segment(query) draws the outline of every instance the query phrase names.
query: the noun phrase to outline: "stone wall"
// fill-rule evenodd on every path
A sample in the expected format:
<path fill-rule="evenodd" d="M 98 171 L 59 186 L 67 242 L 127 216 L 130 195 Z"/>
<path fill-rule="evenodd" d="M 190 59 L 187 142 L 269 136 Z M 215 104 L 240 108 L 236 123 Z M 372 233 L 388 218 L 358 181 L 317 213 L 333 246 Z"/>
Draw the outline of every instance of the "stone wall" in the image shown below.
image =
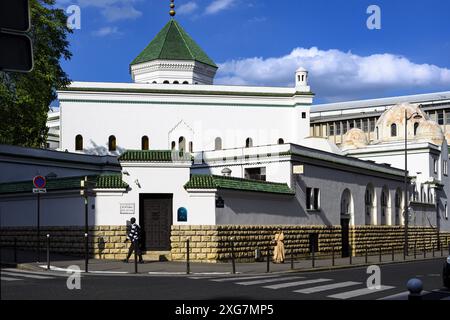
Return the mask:
<path fill-rule="evenodd" d="M 254 261 L 255 249 L 260 249 L 265 256 L 268 244 L 272 248 L 271 242 L 276 231 L 279 226 L 173 226 L 171 239 L 172 245 L 172 261 L 186 261 L 186 239 L 190 238 L 190 260 L 194 262 L 205 262 L 212 263 L 229 261 L 231 257 L 231 238 L 234 238 L 234 249 L 236 261 L 249 262 Z M 310 234 L 316 234 L 318 238 L 318 248 L 317 257 L 329 256 L 334 248 L 337 257 L 341 249 L 341 227 L 309 226 L 280 226 L 285 235 L 285 244 L 286 252 L 290 257 L 291 251 L 296 258 L 310 256 Z M 395 226 L 362 226 L 351 228 L 350 239 L 353 255 L 363 255 L 367 249 L 371 254 L 378 253 L 380 248 L 385 252 L 391 252 L 393 246 L 398 251 L 403 250 L 404 228 Z M 437 249 L 437 232 L 431 228 L 410 227 L 409 232 L 410 247 L 413 248 L 416 240 L 418 249 L 422 250 L 425 245 L 429 251 L 433 246 Z M 441 243 L 448 247 L 450 239 L 450 233 L 441 234 Z"/>
<path fill-rule="evenodd" d="M 89 249 L 91 257 L 102 259 L 125 259 L 128 250 L 129 243 L 123 243 L 126 239 L 126 226 L 98 226 L 89 228 Z M 50 233 L 50 248 L 52 253 L 59 253 L 77 256 L 84 256 L 85 250 L 84 227 L 43 227 L 41 230 L 41 250 L 46 250 L 46 235 Z M 18 249 L 29 250 L 37 250 L 37 233 L 36 228 L 26 227 L 14 227 L 12 228 L 2 228 L 1 231 L 0 241 L 2 246 L 13 246 L 16 238 Z"/>

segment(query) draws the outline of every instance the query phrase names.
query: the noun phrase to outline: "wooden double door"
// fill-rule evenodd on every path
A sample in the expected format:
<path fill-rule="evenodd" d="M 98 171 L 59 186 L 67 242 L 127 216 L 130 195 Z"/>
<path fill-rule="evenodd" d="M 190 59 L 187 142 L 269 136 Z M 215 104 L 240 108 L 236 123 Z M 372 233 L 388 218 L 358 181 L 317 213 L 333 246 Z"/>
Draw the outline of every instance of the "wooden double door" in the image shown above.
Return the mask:
<path fill-rule="evenodd" d="M 173 194 L 140 194 L 140 221 L 142 232 L 142 246 L 144 251 L 158 250 L 162 251 L 166 251 L 171 249 L 170 237 L 171 233 L 171 227 L 173 218 L 172 216 Z"/>

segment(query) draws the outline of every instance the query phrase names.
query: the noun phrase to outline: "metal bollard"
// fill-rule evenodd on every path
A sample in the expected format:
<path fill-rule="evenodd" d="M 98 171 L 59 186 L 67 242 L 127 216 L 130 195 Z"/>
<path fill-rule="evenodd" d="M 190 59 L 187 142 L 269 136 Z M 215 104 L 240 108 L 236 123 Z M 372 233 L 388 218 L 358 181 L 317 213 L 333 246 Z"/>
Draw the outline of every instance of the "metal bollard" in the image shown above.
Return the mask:
<path fill-rule="evenodd" d="M 449 256 L 450 254 L 450 244 L 448 244 Z"/>
<path fill-rule="evenodd" d="M 190 260 L 189 262 L 190 254 L 190 241 L 188 238 L 186 241 L 186 273 L 189 274 L 190 274 Z"/>
<path fill-rule="evenodd" d="M 414 248 L 414 258 L 416 261 L 417 257 L 417 241 L 415 241 Z"/>
<path fill-rule="evenodd" d="M 381 264 L 382 260 L 382 249 L 380 246 L 379 251 L 379 261 Z"/>
<path fill-rule="evenodd" d="M 291 270 L 294 270 L 295 269 L 294 264 L 294 253 L 292 248 L 291 255 Z"/>
<path fill-rule="evenodd" d="M 229 239 L 231 240 L 231 251 L 232 267 L 232 273 L 235 274 L 236 274 L 235 258 L 234 245 L 234 238 Z"/>
<path fill-rule="evenodd" d="M 137 248 L 138 244 L 139 246 L 138 241 L 134 241 L 134 245 L 133 243 L 134 249 L 134 270 L 135 274 L 138 274 L 138 262 L 137 254 L 138 246 Z"/>
<path fill-rule="evenodd" d="M 365 263 L 368 264 L 368 248 L 366 245 L 365 254 Z"/>
<path fill-rule="evenodd" d="M 435 255 L 435 246 L 433 242 L 432 244 L 432 256 L 434 259 Z"/>
<path fill-rule="evenodd" d="M 48 234 L 46 235 L 47 239 L 47 269 L 49 272 L 50 268 L 50 234 Z"/>
<path fill-rule="evenodd" d="M 17 238 L 14 238 L 14 263 L 17 263 Z"/>
<path fill-rule="evenodd" d="M 443 246 L 441 242 L 440 249 L 441 253 L 441 257 L 443 257 L 444 253 L 443 255 Z"/>
<path fill-rule="evenodd" d="M 395 259 L 395 249 L 392 245 L 392 260 L 394 263 Z"/>
<path fill-rule="evenodd" d="M 270 271 L 270 244 L 268 244 L 267 247 L 267 257 L 266 261 L 267 259 L 266 272 L 269 273 Z"/>
<path fill-rule="evenodd" d="M 351 266 L 353 263 L 353 255 L 352 248 L 353 247 L 349 246 L 349 254 L 350 252 L 349 256 L 349 260 Z"/>
<path fill-rule="evenodd" d="M 88 236 L 88 233 L 85 233 L 85 264 L 85 272 L 88 273 L 89 256 Z"/>
<path fill-rule="evenodd" d="M 335 264 L 335 249 L 333 245 L 332 250 L 332 265 L 334 268 Z"/>
<path fill-rule="evenodd" d="M 406 261 L 406 248 L 404 245 L 403 252 L 403 260 Z"/>
<path fill-rule="evenodd" d="M 312 268 L 315 268 L 315 244 L 313 244 L 312 247 Z"/>
<path fill-rule="evenodd" d="M 423 252 L 424 258 L 427 258 L 426 245 L 425 241 L 424 240 L 424 245 Z"/>

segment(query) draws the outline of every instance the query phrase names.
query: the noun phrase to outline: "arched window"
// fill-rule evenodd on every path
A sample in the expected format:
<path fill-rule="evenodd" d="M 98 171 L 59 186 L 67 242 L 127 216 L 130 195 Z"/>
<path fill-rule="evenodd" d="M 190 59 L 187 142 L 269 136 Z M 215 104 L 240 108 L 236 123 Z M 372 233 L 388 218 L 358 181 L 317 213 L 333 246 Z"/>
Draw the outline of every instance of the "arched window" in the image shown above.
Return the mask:
<path fill-rule="evenodd" d="M 189 152 L 192 153 L 193 153 L 193 142 L 191 142 L 193 141 L 189 142 Z"/>
<path fill-rule="evenodd" d="M 396 124 L 392 124 L 391 127 L 391 137 L 397 137 L 397 126 Z"/>
<path fill-rule="evenodd" d="M 402 192 L 399 188 L 396 192 L 395 199 L 395 225 L 401 225 L 401 220 L 402 202 Z"/>
<path fill-rule="evenodd" d="M 75 150 L 78 151 L 82 151 L 83 149 L 83 139 L 82 135 L 77 135 L 75 139 Z"/>
<path fill-rule="evenodd" d="M 215 140 L 215 148 L 216 152 L 218 150 L 222 150 L 222 139 L 219 137 L 218 136 Z"/>
<path fill-rule="evenodd" d="M 176 149 L 176 142 L 174 141 L 172 141 L 171 145 L 171 149 L 172 151 Z"/>
<path fill-rule="evenodd" d="M 179 81 L 174 81 L 173 84 L 179 84 Z"/>
<path fill-rule="evenodd" d="M 285 143 L 284 141 L 285 140 L 281 138 L 279 139 L 278 140 L 278 144 L 281 145 Z"/>
<path fill-rule="evenodd" d="M 188 81 L 184 81 L 183 84 L 189 84 L 189 82 Z"/>
<path fill-rule="evenodd" d="M 113 135 L 109 137 L 108 145 L 109 151 L 113 152 L 116 151 L 117 148 L 116 143 L 116 137 Z"/>
<path fill-rule="evenodd" d="M 149 138 L 147 136 L 143 136 L 141 142 L 141 149 L 144 150 L 149 150 Z"/>
<path fill-rule="evenodd" d="M 365 212 L 366 214 L 365 219 L 365 223 L 366 225 L 370 225 L 375 224 L 376 208 L 376 203 L 375 190 L 372 184 L 370 184 L 366 187 L 365 198 Z"/>
<path fill-rule="evenodd" d="M 414 136 L 418 135 L 417 134 L 418 129 L 419 127 L 419 123 L 415 123 L 414 126 Z"/>
<path fill-rule="evenodd" d="M 170 84 L 171 83 L 167 80 L 166 80 L 162 83 L 166 84 Z"/>
<path fill-rule="evenodd" d="M 151 82 L 154 84 L 157 84 L 157 82 L 155 81 Z"/>
<path fill-rule="evenodd" d="M 186 139 L 184 137 L 180 137 L 179 140 L 179 146 L 178 150 L 181 152 L 184 152 L 186 149 Z"/>
<path fill-rule="evenodd" d="M 381 197 L 381 225 L 387 225 L 390 218 L 390 206 L 389 202 L 390 202 L 389 194 L 389 190 L 386 185 L 382 190 Z"/>
<path fill-rule="evenodd" d="M 246 148 L 250 148 L 253 147 L 253 140 L 251 138 L 247 138 L 246 141 Z"/>

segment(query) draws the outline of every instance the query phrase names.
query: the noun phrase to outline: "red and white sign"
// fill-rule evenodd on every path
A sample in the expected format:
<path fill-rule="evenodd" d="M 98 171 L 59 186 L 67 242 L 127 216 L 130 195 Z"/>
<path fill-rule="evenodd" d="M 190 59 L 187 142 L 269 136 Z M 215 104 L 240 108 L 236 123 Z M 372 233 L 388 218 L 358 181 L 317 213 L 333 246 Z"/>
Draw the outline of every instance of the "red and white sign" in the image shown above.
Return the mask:
<path fill-rule="evenodd" d="M 34 193 L 45 193 L 46 191 L 45 186 L 46 188 L 46 178 L 42 176 L 37 176 L 33 178 L 33 184 L 35 188 L 33 190 Z"/>

